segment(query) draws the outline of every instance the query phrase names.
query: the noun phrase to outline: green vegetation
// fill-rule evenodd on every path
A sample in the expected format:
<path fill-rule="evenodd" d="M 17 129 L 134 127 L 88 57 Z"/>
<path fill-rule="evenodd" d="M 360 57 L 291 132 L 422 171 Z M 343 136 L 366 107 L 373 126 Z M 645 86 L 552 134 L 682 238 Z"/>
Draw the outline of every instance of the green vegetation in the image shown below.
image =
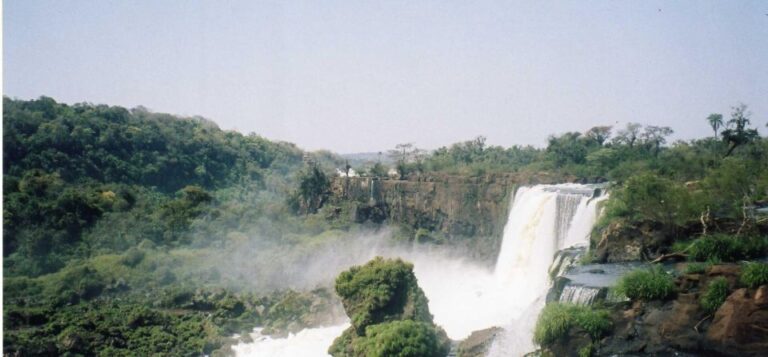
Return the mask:
<path fill-rule="evenodd" d="M 296 212 L 302 213 L 316 213 L 322 206 L 329 193 L 330 187 L 330 181 L 326 174 L 316 165 L 311 165 L 306 171 L 301 173 L 299 177 L 299 187 L 289 199 L 289 203 Z"/>
<path fill-rule="evenodd" d="M 442 357 L 448 354 L 450 347 L 449 341 L 442 330 L 430 323 L 407 320 L 395 321 L 369 326 L 366 331 L 366 336 L 355 341 L 355 354 L 359 356 L 384 357 Z"/>
<path fill-rule="evenodd" d="M 595 352 L 596 348 L 594 343 L 590 343 L 585 346 L 579 349 L 578 354 L 579 357 L 590 357 L 594 355 L 596 351 Z"/>
<path fill-rule="evenodd" d="M 705 273 L 707 268 L 711 265 L 709 264 L 692 262 L 694 263 L 688 263 L 685 268 L 684 273 L 689 274 L 701 274 Z"/>
<path fill-rule="evenodd" d="M 640 269 L 632 271 L 624 275 L 619 281 L 616 288 L 618 292 L 623 294 L 632 300 L 642 300 L 646 301 L 653 300 L 662 300 L 672 296 L 675 292 L 675 285 L 672 277 L 659 267 L 647 269 Z"/>
<path fill-rule="evenodd" d="M 538 345 L 547 346 L 553 344 L 558 340 L 566 337 L 572 327 L 579 327 L 589 334 L 593 340 L 597 340 L 606 332 L 611 328 L 612 324 L 608 310 L 594 307 L 559 303 L 551 303 L 546 305 L 539 315 L 534 332 L 534 340 Z"/>
<path fill-rule="evenodd" d="M 331 152 L 304 153 L 294 145 L 224 130 L 202 117 L 185 118 L 151 112 L 141 107 L 133 109 L 87 104 L 66 105 L 45 97 L 27 101 L 4 98 L 3 127 L 4 326 L 5 354 L 94 355 L 195 355 L 212 353 L 225 344 L 225 337 L 261 325 L 265 332 L 280 334 L 315 323 L 313 315 L 332 306 L 334 298 L 326 291 L 299 292 L 282 290 L 286 272 L 280 271 L 285 262 L 303 260 L 324 244 L 361 230 L 351 219 L 355 202 L 330 204 L 331 168 L 350 166 Z M 599 125 L 585 132 L 550 136 L 546 148 L 490 146 L 482 136 L 428 153 L 404 143 L 390 153 L 391 161 L 354 169 L 364 174 L 386 178 L 390 163 L 402 178 L 438 173 L 474 175 L 503 172 L 518 175 L 521 181 L 556 180 L 613 181 L 601 226 L 617 221 L 658 223 L 666 234 L 692 241 L 687 252 L 695 261 L 734 261 L 759 258 L 768 253 L 765 220 L 753 211 L 768 202 L 768 140 L 759 137 L 745 106 L 737 106 L 726 122 L 718 113 L 706 118 L 716 137 L 666 144 L 671 128 L 631 123 L 621 130 Z M 355 326 L 336 341 L 337 353 L 389 354 L 394 347 L 421 355 L 427 350 L 441 355 L 446 337 L 432 322 L 424 295 L 407 263 L 378 260 L 340 275 L 335 286 Z M 632 299 L 661 299 L 674 292 L 668 275 L 652 271 L 628 276 L 621 284 Z M 596 336 L 604 329 L 605 315 L 580 313 L 568 320 Z M 765 265 L 747 265 L 741 281 L 749 287 L 766 283 Z M 420 242 L 443 243 L 446 237 L 425 227 L 416 227 L 410 235 Z M 118 322 L 120 316 L 137 317 Z"/>
<path fill-rule="evenodd" d="M 225 343 L 225 338 L 260 325 L 277 334 L 313 323 L 314 315 L 330 309 L 334 298 L 327 293 L 270 292 L 280 286 L 275 259 L 297 259 L 309 249 L 284 249 L 288 246 L 305 246 L 308 241 L 322 242 L 336 239 L 351 227 L 349 223 L 296 217 L 285 203 L 300 177 L 307 160 L 318 170 L 326 170 L 339 159 L 329 153 L 304 153 L 292 144 L 271 142 L 254 134 L 246 135 L 221 130 L 205 118 L 183 118 L 136 109 L 86 104 L 65 105 L 46 97 L 25 102 L 4 98 L 3 128 L 4 182 L 4 354 L 163 355 L 198 355 L 214 351 Z M 260 265 L 249 273 L 253 280 L 235 273 L 223 274 L 235 258 L 245 270 L 249 264 Z M 115 320 L 135 313 L 145 317 L 139 323 Z"/>
<path fill-rule="evenodd" d="M 718 277 L 709 282 L 706 292 L 701 297 L 700 303 L 703 309 L 709 314 L 713 314 L 725 301 L 729 292 L 728 281 L 723 277 Z"/>
<path fill-rule="evenodd" d="M 385 321 L 408 319 L 418 321 L 431 322 L 432 317 L 428 310 L 427 299 L 422 290 L 418 287 L 412 264 L 398 260 L 388 260 L 378 257 L 362 266 L 356 266 L 340 274 L 336 281 L 336 291 L 341 298 L 346 311 L 352 320 L 352 324 L 360 335 L 364 335 L 367 326 Z"/>
<path fill-rule="evenodd" d="M 377 257 L 364 265 L 353 267 L 341 273 L 336 280 L 336 291 L 341 298 L 345 309 L 353 325 L 336 339 L 328 352 L 335 357 L 344 356 L 443 356 L 448 353 L 449 341 L 443 330 L 432 323 L 432 316 L 429 312 L 427 300 L 422 290 L 418 287 L 412 264 L 404 262 L 400 259 L 390 260 Z"/>
<path fill-rule="evenodd" d="M 222 131 L 211 122 L 201 118 L 179 118 L 168 115 L 151 113 L 141 108 L 130 110 L 118 107 L 84 104 L 69 105 L 56 103 L 52 98 L 42 97 L 38 100 L 20 101 L 4 98 L 3 128 L 4 142 L 4 267 L 12 275 L 38 275 L 58 270 L 71 260 L 94 252 L 120 252 L 146 239 L 158 244 L 174 246 L 189 243 L 188 231 L 195 218 L 215 213 L 214 207 L 220 202 L 211 191 L 231 187 L 240 187 L 261 190 L 270 186 L 274 189 L 291 184 L 283 178 L 300 167 L 302 152 L 291 144 L 273 143 L 255 135 L 244 136 L 238 133 Z"/>
<path fill-rule="evenodd" d="M 749 262 L 744 265 L 740 280 L 742 284 L 750 288 L 754 288 L 758 287 L 762 285 L 768 284 L 768 264 L 764 263 L 753 262 Z"/>
<path fill-rule="evenodd" d="M 689 258 L 695 261 L 730 262 L 759 258 L 768 254 L 768 236 L 757 236 L 741 237 L 723 234 L 716 234 L 699 238 L 693 241 L 688 248 Z"/>
<path fill-rule="evenodd" d="M 737 147 L 744 145 L 752 141 L 759 136 L 756 129 L 752 129 L 747 127 L 750 123 L 749 114 L 746 105 L 741 104 L 738 106 L 734 107 L 731 119 L 728 122 L 728 126 L 722 133 L 723 141 L 728 142 L 728 149 L 726 156 L 730 155 Z"/>

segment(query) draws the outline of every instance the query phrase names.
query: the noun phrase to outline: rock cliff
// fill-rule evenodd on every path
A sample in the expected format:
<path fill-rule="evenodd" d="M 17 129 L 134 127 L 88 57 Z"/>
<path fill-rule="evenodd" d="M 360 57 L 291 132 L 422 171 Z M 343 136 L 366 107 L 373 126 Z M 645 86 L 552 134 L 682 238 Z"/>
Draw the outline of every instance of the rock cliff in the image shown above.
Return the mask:
<path fill-rule="evenodd" d="M 352 220 L 359 223 L 368 222 L 393 224 L 409 230 L 412 239 L 459 242 L 464 238 L 474 238 L 472 245 L 481 256 L 494 256 L 498 248 L 505 223 L 510 200 L 516 188 L 529 183 L 544 183 L 554 181 L 547 177 L 524 177 L 514 174 L 497 174 L 473 177 L 464 176 L 436 175 L 413 176 L 405 180 L 399 180 L 365 177 L 338 177 L 333 180 L 330 201 L 333 205 L 353 205 L 349 210 Z"/>
<path fill-rule="evenodd" d="M 768 345 L 768 286 L 764 285 L 754 288 L 739 288 L 738 280 L 742 268 L 736 264 L 713 265 L 702 273 L 681 273 L 675 282 L 677 293 L 673 298 L 664 301 L 608 303 L 614 327 L 609 334 L 594 344 L 593 356 L 637 355 L 724 356 L 764 356 Z M 702 294 L 713 280 L 721 277 L 727 281 L 730 293 L 724 303 L 711 316 L 702 307 Z M 576 356 L 579 349 L 590 342 L 585 331 L 573 330 L 566 337 L 559 340 L 545 351 L 557 356 Z M 677 270 L 683 270 L 684 262 Z"/>

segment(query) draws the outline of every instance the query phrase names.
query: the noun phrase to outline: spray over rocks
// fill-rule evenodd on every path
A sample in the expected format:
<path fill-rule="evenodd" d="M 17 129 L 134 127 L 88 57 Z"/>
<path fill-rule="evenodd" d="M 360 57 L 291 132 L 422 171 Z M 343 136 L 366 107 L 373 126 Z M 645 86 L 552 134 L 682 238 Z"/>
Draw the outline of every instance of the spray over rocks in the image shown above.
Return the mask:
<path fill-rule="evenodd" d="M 428 300 L 428 312 L 434 316 L 432 321 L 443 329 L 449 338 L 456 341 L 469 337 L 472 332 L 493 327 L 504 328 L 489 348 L 490 356 L 518 356 L 534 350 L 533 329 L 537 315 L 545 303 L 547 291 L 551 284 L 548 271 L 557 251 L 568 247 L 588 245 L 589 235 L 598 213 L 597 204 L 606 197 L 595 197 L 595 188 L 588 185 L 565 184 L 561 185 L 542 185 L 520 188 L 513 199 L 504 231 L 502 246 L 494 269 L 463 259 L 458 255 L 416 246 L 409 249 L 371 244 L 350 260 L 359 260 L 335 271 L 336 275 L 346 268 L 377 256 L 400 258 L 413 264 L 413 271 L 418 285 Z M 355 329 L 354 317 L 350 328 L 350 322 L 303 331 L 287 338 L 294 345 L 312 345 L 304 356 L 324 356 L 340 331 Z M 238 356 L 259 356 L 264 355 L 289 356 L 289 351 L 279 352 L 273 347 L 287 340 L 255 338 L 253 343 L 233 347 Z M 347 256 L 343 248 L 335 252 L 339 256 Z M 329 266 L 327 270 L 338 268 Z"/>

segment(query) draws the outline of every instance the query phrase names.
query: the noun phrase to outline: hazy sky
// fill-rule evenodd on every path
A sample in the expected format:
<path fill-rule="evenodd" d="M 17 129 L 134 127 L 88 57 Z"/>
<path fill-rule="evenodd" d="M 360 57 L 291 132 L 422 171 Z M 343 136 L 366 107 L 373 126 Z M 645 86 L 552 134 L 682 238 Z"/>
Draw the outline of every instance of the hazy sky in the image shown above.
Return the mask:
<path fill-rule="evenodd" d="M 397 1 L 54 1 L 6 0 L 3 5 L 4 95 L 26 99 L 47 95 L 68 104 L 83 101 L 132 107 L 142 105 L 159 112 L 206 116 L 226 129 L 257 133 L 268 138 L 290 141 L 308 149 L 326 148 L 342 153 L 386 150 L 398 143 L 413 142 L 421 148 L 433 148 L 485 134 L 491 144 L 507 146 L 522 144 L 544 145 L 548 134 L 586 130 L 595 125 L 623 125 L 628 121 L 672 126 L 678 139 L 711 135 L 704 118 L 711 112 L 730 113 L 730 107 L 742 101 L 750 106 L 754 122 L 765 135 L 768 118 L 768 1 L 627 1 L 573 2 Z"/>

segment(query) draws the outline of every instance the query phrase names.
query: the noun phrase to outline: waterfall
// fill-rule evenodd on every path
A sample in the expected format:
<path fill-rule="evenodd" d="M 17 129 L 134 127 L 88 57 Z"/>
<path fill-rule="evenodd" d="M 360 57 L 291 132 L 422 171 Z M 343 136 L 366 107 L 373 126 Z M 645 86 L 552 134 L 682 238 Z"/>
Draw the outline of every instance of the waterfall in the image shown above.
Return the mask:
<path fill-rule="evenodd" d="M 516 301 L 515 314 L 506 325 L 502 325 L 506 331 L 493 345 L 490 351 L 490 356 L 520 356 L 535 349 L 532 340 L 533 330 L 538 313 L 544 306 L 547 291 L 551 283 L 548 272 L 558 250 L 571 247 L 589 245 L 589 233 L 597 216 L 597 203 L 604 198 L 591 199 L 595 188 L 587 185 L 564 184 L 562 185 L 543 185 L 519 189 L 514 199 L 505 230 L 501 249 L 494 274 L 500 284 L 514 287 L 508 298 Z"/>
<path fill-rule="evenodd" d="M 450 338 L 454 340 L 464 339 L 473 331 L 495 326 L 504 328 L 505 332 L 493 344 L 490 354 L 494 356 L 520 356 L 535 349 L 532 338 L 535 321 L 544 304 L 547 291 L 551 283 L 548 272 L 557 251 L 569 247 L 582 247 L 588 245 L 590 232 L 597 216 L 597 203 L 606 197 L 592 197 L 595 191 L 594 186 L 571 184 L 543 185 L 519 188 L 512 200 L 497 262 L 493 269 L 431 251 L 376 251 L 377 255 L 400 257 L 413 263 L 418 283 L 429 300 L 429 307 L 436 323 L 444 328 Z M 254 343 L 241 343 L 233 348 L 237 356 L 294 356 L 325 356 L 325 351 L 347 324 L 304 330 L 286 339 L 273 339 L 254 333 Z M 371 257 L 360 257 L 360 264 Z M 292 346 L 300 349 L 289 350 Z M 340 271 L 347 267 L 339 267 Z"/>
<path fill-rule="evenodd" d="M 561 293 L 559 301 L 563 303 L 571 303 L 581 305 L 590 305 L 594 302 L 601 290 L 600 288 L 575 285 L 566 285 Z"/>

